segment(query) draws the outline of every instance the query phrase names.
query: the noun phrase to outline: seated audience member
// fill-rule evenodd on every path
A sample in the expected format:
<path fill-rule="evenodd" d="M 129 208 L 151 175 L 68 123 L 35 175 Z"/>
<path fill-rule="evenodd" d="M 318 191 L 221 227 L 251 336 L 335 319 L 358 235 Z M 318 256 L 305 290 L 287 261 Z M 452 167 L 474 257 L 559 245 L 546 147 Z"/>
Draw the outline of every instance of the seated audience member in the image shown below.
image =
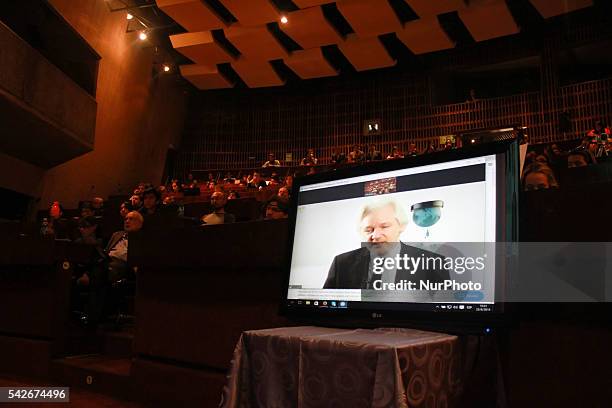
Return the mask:
<path fill-rule="evenodd" d="M 259 172 L 254 172 L 253 175 L 248 184 L 247 187 L 252 188 L 263 188 L 267 186 L 267 184 Z"/>
<path fill-rule="evenodd" d="M 126 215 L 131 211 L 133 210 L 132 206 L 130 201 L 125 201 L 121 203 L 120 206 L 119 212 L 122 219 L 125 219 Z"/>
<path fill-rule="evenodd" d="M 161 196 L 158 190 L 152 187 L 148 187 L 143 193 L 143 204 L 140 210 L 141 214 L 146 217 L 154 215 L 157 211 L 161 200 Z"/>
<path fill-rule="evenodd" d="M 97 229 L 98 225 L 97 220 L 95 216 L 89 215 L 91 216 L 81 217 L 78 222 L 78 235 L 74 242 L 79 243 L 98 246 L 102 247 L 102 240 L 97 235 Z"/>
<path fill-rule="evenodd" d="M 538 154 L 535 158 L 535 162 L 541 163 L 545 165 L 549 165 L 549 161 L 548 157 L 544 154 Z"/>
<path fill-rule="evenodd" d="M 179 183 L 178 180 L 173 180 L 171 184 L 171 192 L 174 193 L 179 193 L 181 192 L 181 188 Z"/>
<path fill-rule="evenodd" d="M 81 203 L 80 208 L 80 218 L 84 218 L 96 215 L 95 214 L 95 213 L 92 202 L 88 201 L 85 201 Z"/>
<path fill-rule="evenodd" d="M 308 149 L 307 154 L 301 161 L 300 164 L 302 166 L 313 166 L 317 164 L 319 160 L 315 157 L 314 150 L 312 149 Z"/>
<path fill-rule="evenodd" d="M 142 204 L 141 196 L 135 194 L 131 196 L 129 200 L 131 204 L 131 208 L 135 210 L 139 210 L 141 208 Z"/>
<path fill-rule="evenodd" d="M 133 194 L 138 195 L 142 195 L 143 191 L 144 192 L 146 184 L 144 182 L 140 182 L 142 183 L 139 183 L 135 190 Z"/>
<path fill-rule="evenodd" d="M 103 216 L 104 214 L 104 205 L 105 203 L 103 198 L 99 197 L 94 197 L 92 201 L 92 207 L 96 216 Z"/>
<path fill-rule="evenodd" d="M 284 186 L 287 187 L 287 188 L 290 193 L 293 187 L 293 176 L 291 175 L 287 175 L 284 180 Z"/>
<path fill-rule="evenodd" d="M 592 139 L 602 135 L 606 135 L 606 138 L 610 138 L 611 134 L 611 131 L 602 120 L 597 120 L 594 125 L 594 128 L 590 130 L 586 135 Z"/>
<path fill-rule="evenodd" d="M 171 205 L 175 203 L 175 199 L 173 196 L 167 195 L 169 196 L 164 197 L 162 201 L 162 203 L 164 206 Z"/>
<path fill-rule="evenodd" d="M 290 195 L 289 190 L 287 187 L 284 186 L 280 188 L 277 193 L 278 199 L 285 203 L 288 203 L 290 199 Z"/>
<path fill-rule="evenodd" d="M 399 146 L 393 146 L 392 151 L 387 157 L 386 159 L 388 160 L 395 159 L 403 159 L 404 157 L 404 155 L 403 155 L 398 147 Z"/>
<path fill-rule="evenodd" d="M 229 223 L 234 223 L 235 219 L 234 215 L 226 212 L 225 210 L 225 206 L 227 203 L 227 198 L 225 193 L 220 191 L 215 191 L 211 196 L 211 204 L 213 211 L 212 213 L 202 216 L 201 219 L 203 225 L 211 225 Z"/>
<path fill-rule="evenodd" d="M 262 166 L 263 168 L 272 167 L 280 167 L 281 165 L 280 161 L 276 159 L 274 153 L 273 154 L 272 152 L 268 154 L 268 159 Z"/>
<path fill-rule="evenodd" d="M 50 207 L 49 210 L 48 226 L 44 235 L 58 239 L 74 239 L 74 225 L 69 219 L 65 218 L 63 208 L 58 201 L 54 201 Z"/>
<path fill-rule="evenodd" d="M 126 216 L 124 222 L 124 230 L 116 232 L 110 238 L 105 250 L 108 260 L 108 279 L 111 283 L 127 277 L 129 272 L 128 267 L 128 240 L 129 236 L 141 230 L 144 223 L 144 219 L 141 213 L 137 211 L 131 211 Z"/>
<path fill-rule="evenodd" d="M 436 151 L 436 148 L 434 143 L 432 142 L 430 142 L 427 147 L 425 151 L 426 155 L 428 153 L 432 153 Z"/>
<path fill-rule="evenodd" d="M 228 200 L 232 200 L 240 198 L 240 196 L 238 192 L 234 191 L 230 191 L 227 198 Z"/>
<path fill-rule="evenodd" d="M 410 157 L 414 157 L 419 155 L 417 147 L 415 143 L 410 143 L 408 152 L 407 152 L 406 156 Z"/>
<path fill-rule="evenodd" d="M 275 172 L 273 172 L 270 177 L 269 184 L 267 185 L 276 185 L 280 184 L 280 182 L 278 174 Z"/>
<path fill-rule="evenodd" d="M 544 164 L 537 162 L 536 162 L 524 167 L 522 180 L 525 191 L 532 191 L 553 188 L 557 188 L 558 184 L 555 176 L 551 168 Z"/>
<path fill-rule="evenodd" d="M 354 149 L 350 151 L 348 155 L 348 162 L 351 163 L 362 163 L 365 157 L 364 153 L 360 148 L 358 144 L 355 144 L 353 148 Z"/>
<path fill-rule="evenodd" d="M 589 150 L 575 150 L 568 153 L 567 158 L 567 168 L 585 167 L 591 164 L 596 164 L 596 160 L 593 156 Z"/>
<path fill-rule="evenodd" d="M 286 203 L 285 203 L 276 196 L 274 196 L 265 203 L 264 210 L 264 219 L 268 220 L 271 219 L 280 219 L 288 217 L 288 207 Z"/>
<path fill-rule="evenodd" d="M 72 310 L 79 312 L 78 316 L 81 323 L 86 324 L 93 322 L 97 322 L 100 316 L 103 302 L 103 295 L 104 275 L 105 271 L 104 264 L 106 257 L 103 248 L 102 239 L 97 236 L 97 219 L 93 215 L 79 219 L 78 225 L 78 236 L 73 242 L 91 247 L 92 251 L 88 260 L 84 262 L 79 262 L 74 265 L 73 286 L 73 291 L 72 300 L 73 306 Z M 87 301 L 82 298 L 82 294 L 88 294 Z"/>
<path fill-rule="evenodd" d="M 368 151 L 366 155 L 366 161 L 376 161 L 383 160 L 383 158 L 382 154 L 378 149 L 377 151 L 376 146 L 375 144 L 371 144 Z"/>
<path fill-rule="evenodd" d="M 476 90 L 473 88 L 472 87 L 469 91 L 468 97 L 466 101 L 467 102 L 475 102 L 479 101 L 479 98 L 477 97 Z"/>
<path fill-rule="evenodd" d="M 96 250 L 92 261 L 97 262 L 103 258 L 103 243 L 101 238 L 97 234 L 97 226 L 98 228 L 97 219 L 93 216 L 79 218 L 78 227 L 78 235 L 74 242 L 78 244 L 90 245 Z M 79 285 L 87 286 L 89 283 L 89 270 L 83 270 L 83 273 L 78 273 L 79 277 L 77 281 Z"/>
<path fill-rule="evenodd" d="M 333 150 L 331 156 L 331 163 L 334 164 L 341 164 L 346 162 L 347 160 L 346 153 L 342 152 L 337 153 L 336 150 Z"/>

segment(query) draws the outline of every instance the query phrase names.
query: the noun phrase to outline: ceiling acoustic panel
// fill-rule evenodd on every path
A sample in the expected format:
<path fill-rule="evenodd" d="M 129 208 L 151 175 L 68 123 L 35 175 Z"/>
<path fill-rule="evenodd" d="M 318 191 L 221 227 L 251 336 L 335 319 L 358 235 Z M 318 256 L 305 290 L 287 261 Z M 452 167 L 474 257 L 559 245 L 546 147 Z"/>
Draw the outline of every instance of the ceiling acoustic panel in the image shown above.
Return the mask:
<path fill-rule="evenodd" d="M 454 44 L 440 25 L 436 16 L 427 18 L 423 18 L 406 23 L 403 29 L 396 33 L 398 38 L 415 54 L 421 54 L 453 48 Z"/>
<path fill-rule="evenodd" d="M 337 7 L 356 33 L 361 37 L 375 36 L 397 31 L 402 28 L 402 24 L 394 10 L 386 0 L 343 0 L 337 2 Z"/>
<path fill-rule="evenodd" d="M 338 74 L 337 72 L 324 57 L 321 48 L 317 48 L 311 49 L 294 51 L 289 57 L 285 59 L 285 64 L 295 72 L 301 79 L 307 79 L 334 76 Z"/>
<path fill-rule="evenodd" d="M 319 6 L 325 4 L 334 2 L 334 0 L 293 0 L 293 3 L 299 7 L 300 9 L 304 9 L 310 7 Z"/>
<path fill-rule="evenodd" d="M 214 39 L 210 31 L 203 31 L 205 32 L 185 33 L 170 36 L 170 40 L 175 50 L 176 50 L 197 64 L 202 64 L 212 66 L 217 64 L 229 62 L 233 60 L 232 56 L 226 52 L 224 48 L 219 45 Z"/>
<path fill-rule="evenodd" d="M 287 15 L 288 23 L 280 26 L 281 29 L 304 49 L 316 48 L 317 47 L 339 43 L 343 39 L 340 35 L 324 16 L 321 7 L 313 7 L 292 12 Z"/>
<path fill-rule="evenodd" d="M 285 58 L 289 54 L 279 42 L 271 33 L 266 26 L 250 27 L 244 27 L 237 25 L 233 25 L 225 31 L 225 35 L 228 41 L 237 48 L 244 57 L 249 60 L 269 60 Z"/>
<path fill-rule="evenodd" d="M 156 0 L 157 5 L 160 9 L 188 31 L 194 32 L 218 29 L 225 27 L 225 23 L 221 20 L 215 12 L 201 0 Z"/>
<path fill-rule="evenodd" d="M 435 16 L 445 13 L 456 11 L 466 7 L 465 0 L 406 0 L 406 1 L 412 9 L 419 17 L 424 18 Z"/>
<path fill-rule="evenodd" d="M 381 42 L 378 37 L 360 38 L 355 34 L 350 34 L 345 41 L 338 44 L 340 50 L 350 62 L 353 67 L 358 71 L 362 71 L 393 66 L 397 63 L 389 54 Z"/>
<path fill-rule="evenodd" d="M 544 18 L 548 18 L 575 11 L 584 8 L 592 6 L 594 2 L 591 0 L 529 0 L 533 5 Z"/>
<path fill-rule="evenodd" d="M 194 65 L 182 65 L 180 68 L 181 75 L 198 89 L 203 90 L 230 88 L 234 85 L 220 74 L 216 66 Z"/>
<path fill-rule="evenodd" d="M 270 22 L 278 21 L 280 17 L 280 13 L 270 0 L 219 0 L 238 20 L 240 25 L 245 26 L 252 26 L 263 25 Z"/>
<path fill-rule="evenodd" d="M 476 41 L 484 41 L 499 37 L 518 33 L 520 31 L 504 0 L 471 0 L 470 6 L 459 11 L 459 16 Z"/>
<path fill-rule="evenodd" d="M 232 67 L 245 83 L 251 88 L 281 86 L 285 83 L 276 72 L 272 66 L 268 61 L 252 60 L 248 60 L 245 58 L 241 58 L 231 64 Z"/>

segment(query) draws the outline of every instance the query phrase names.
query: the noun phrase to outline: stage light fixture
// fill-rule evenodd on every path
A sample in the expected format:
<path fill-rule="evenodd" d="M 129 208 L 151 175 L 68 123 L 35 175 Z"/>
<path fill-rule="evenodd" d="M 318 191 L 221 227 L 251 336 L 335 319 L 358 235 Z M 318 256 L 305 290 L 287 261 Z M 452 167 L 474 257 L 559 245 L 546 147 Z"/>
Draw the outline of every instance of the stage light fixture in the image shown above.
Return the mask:
<path fill-rule="evenodd" d="M 288 23 L 288 19 L 287 17 L 283 15 L 282 17 L 281 15 L 280 21 L 282 24 L 286 24 Z"/>
<path fill-rule="evenodd" d="M 127 13 L 126 17 L 128 21 L 129 20 L 132 20 L 134 17 L 131 13 Z"/>
<path fill-rule="evenodd" d="M 138 36 L 138 38 L 142 41 L 146 40 L 148 37 L 146 32 L 145 31 L 141 31 Z"/>
<path fill-rule="evenodd" d="M 169 72 L 171 69 L 169 65 L 168 64 L 164 64 L 163 67 L 163 71 L 165 72 Z"/>

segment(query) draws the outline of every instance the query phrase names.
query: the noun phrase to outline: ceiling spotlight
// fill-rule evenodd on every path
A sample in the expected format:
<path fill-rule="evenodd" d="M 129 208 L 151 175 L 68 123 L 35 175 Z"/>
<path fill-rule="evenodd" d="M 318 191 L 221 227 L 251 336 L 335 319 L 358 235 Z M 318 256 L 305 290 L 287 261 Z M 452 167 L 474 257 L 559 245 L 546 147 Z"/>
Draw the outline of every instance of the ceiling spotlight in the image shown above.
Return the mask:
<path fill-rule="evenodd" d="M 471 142 L 472 144 L 476 142 L 475 139 L 471 139 Z"/>
<path fill-rule="evenodd" d="M 128 13 L 127 14 L 126 16 L 127 20 L 132 20 L 134 17 L 132 14 Z"/>
<path fill-rule="evenodd" d="M 163 66 L 163 71 L 165 72 L 169 72 L 171 68 L 170 67 L 169 65 L 165 64 Z"/>
<path fill-rule="evenodd" d="M 288 19 L 287 17 L 283 15 L 282 17 L 281 15 L 280 21 L 282 24 L 286 24 L 288 23 Z"/>
<path fill-rule="evenodd" d="M 141 31 L 138 36 L 141 41 L 143 41 L 147 39 L 147 35 L 145 31 Z"/>

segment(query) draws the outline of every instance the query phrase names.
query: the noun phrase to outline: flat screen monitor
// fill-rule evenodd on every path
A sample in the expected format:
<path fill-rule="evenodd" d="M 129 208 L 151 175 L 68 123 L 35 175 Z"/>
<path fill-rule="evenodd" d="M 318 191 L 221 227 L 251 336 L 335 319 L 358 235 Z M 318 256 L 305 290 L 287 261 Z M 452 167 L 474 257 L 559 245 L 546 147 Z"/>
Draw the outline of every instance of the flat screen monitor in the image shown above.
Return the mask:
<path fill-rule="evenodd" d="M 503 288 L 506 270 L 505 255 L 500 253 L 500 245 L 517 239 L 517 205 L 519 178 L 519 148 L 515 139 L 403 159 L 373 163 L 299 178 L 294 182 L 290 216 L 290 243 L 288 247 L 286 283 L 281 308 L 284 314 L 336 325 L 392 324 L 407 325 L 413 322 L 446 329 L 445 325 L 483 327 L 486 331 L 504 315 Z"/>

